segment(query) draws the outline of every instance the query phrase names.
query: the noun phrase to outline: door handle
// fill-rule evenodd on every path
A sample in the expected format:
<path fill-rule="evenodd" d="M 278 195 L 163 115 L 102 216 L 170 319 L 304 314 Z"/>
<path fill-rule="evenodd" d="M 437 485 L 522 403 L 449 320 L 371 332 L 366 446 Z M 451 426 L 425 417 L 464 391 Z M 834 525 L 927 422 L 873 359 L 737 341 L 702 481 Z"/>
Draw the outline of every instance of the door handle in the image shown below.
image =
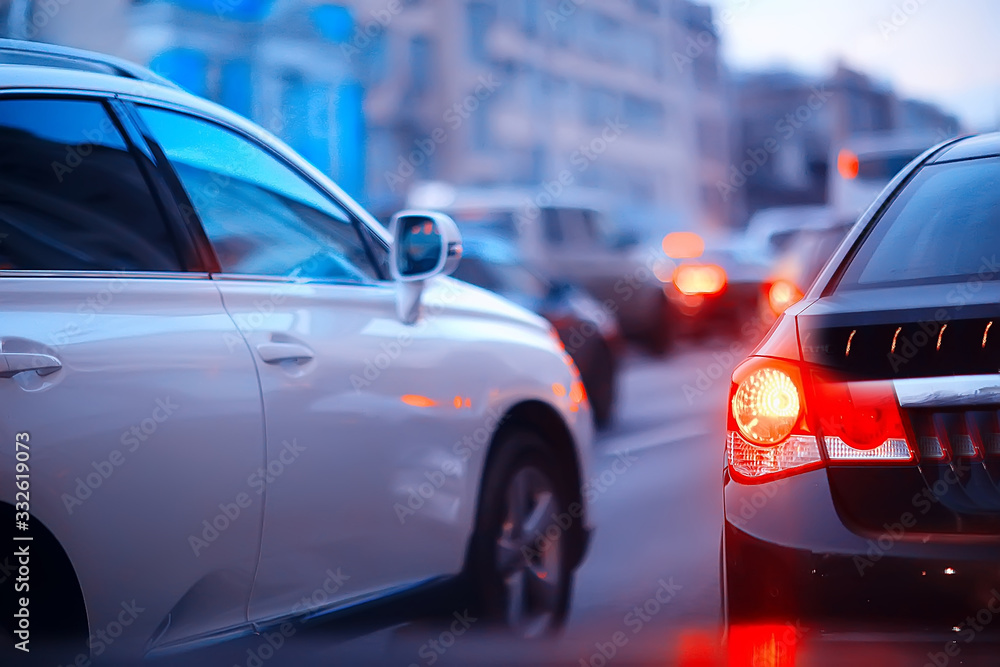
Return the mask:
<path fill-rule="evenodd" d="M 268 342 L 259 344 L 255 347 L 260 357 L 265 363 L 272 364 L 288 361 L 304 362 L 310 360 L 314 357 L 314 353 L 307 347 L 303 345 L 295 343 Z"/>
<path fill-rule="evenodd" d="M 20 373 L 31 371 L 35 371 L 41 376 L 49 375 L 61 369 L 62 363 L 55 357 L 47 354 L 31 353 L 0 352 L 0 378 L 11 378 Z"/>

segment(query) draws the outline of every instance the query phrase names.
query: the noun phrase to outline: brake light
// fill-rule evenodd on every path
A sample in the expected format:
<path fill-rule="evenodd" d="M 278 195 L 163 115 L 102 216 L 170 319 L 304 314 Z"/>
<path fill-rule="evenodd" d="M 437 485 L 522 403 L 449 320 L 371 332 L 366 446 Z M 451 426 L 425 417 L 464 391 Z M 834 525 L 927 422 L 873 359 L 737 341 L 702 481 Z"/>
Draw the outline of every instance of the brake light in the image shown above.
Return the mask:
<path fill-rule="evenodd" d="M 744 437 L 756 444 L 768 446 L 779 443 L 790 435 L 801 414 L 801 404 L 799 388 L 788 374 L 776 368 L 766 367 L 754 372 L 740 383 L 732 401 L 732 411 L 739 430 Z"/>
<path fill-rule="evenodd" d="M 773 354 L 780 349 L 782 358 L 767 356 L 752 356 L 735 369 L 730 396 L 727 456 L 731 476 L 745 483 L 765 481 L 829 465 L 890 464 L 912 464 L 916 457 L 892 383 L 887 381 L 850 381 L 813 368 L 801 361 L 797 346 L 797 329 L 794 318 L 784 314 L 756 355 Z"/>
<path fill-rule="evenodd" d="M 839 152 L 837 162 L 838 171 L 842 178 L 849 180 L 856 179 L 859 173 L 860 165 L 858 155 L 848 149 L 844 149 Z"/>
<path fill-rule="evenodd" d="M 886 463 L 910 463 L 913 457 L 892 383 L 888 381 L 845 381 L 813 373 L 816 412 L 830 464 L 871 462 Z"/>
<path fill-rule="evenodd" d="M 768 290 L 768 303 L 775 316 L 782 314 L 787 308 L 801 300 L 804 296 L 801 290 L 793 283 L 787 280 L 779 279 L 772 284 Z"/>
<path fill-rule="evenodd" d="M 730 405 L 730 427 L 727 446 L 731 474 L 745 481 L 759 481 L 818 467 L 822 462 L 817 441 L 804 418 L 804 396 L 801 373 L 796 363 L 765 357 L 752 357 L 737 368 L 734 374 Z"/>
<path fill-rule="evenodd" d="M 715 265 L 704 265 L 690 264 L 679 266 L 674 275 L 674 284 L 681 293 L 688 296 L 709 295 L 717 294 L 725 288 L 727 281 L 726 271 L 722 267 Z"/>
<path fill-rule="evenodd" d="M 704 241 L 698 233 L 690 232 L 675 232 L 666 235 L 662 242 L 662 247 L 667 257 L 674 259 L 694 259 L 702 256 L 705 246 Z"/>

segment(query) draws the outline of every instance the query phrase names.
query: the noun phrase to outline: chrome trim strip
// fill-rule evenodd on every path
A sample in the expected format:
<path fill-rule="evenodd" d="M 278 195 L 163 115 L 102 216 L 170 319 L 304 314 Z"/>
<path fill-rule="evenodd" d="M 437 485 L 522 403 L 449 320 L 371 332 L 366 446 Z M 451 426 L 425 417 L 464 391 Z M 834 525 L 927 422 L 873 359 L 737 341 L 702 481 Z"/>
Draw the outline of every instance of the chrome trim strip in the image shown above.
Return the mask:
<path fill-rule="evenodd" d="M 933 408 L 1000 405 L 1000 374 L 984 375 L 952 376 L 900 379 L 892 381 L 901 407 L 906 408 Z"/>

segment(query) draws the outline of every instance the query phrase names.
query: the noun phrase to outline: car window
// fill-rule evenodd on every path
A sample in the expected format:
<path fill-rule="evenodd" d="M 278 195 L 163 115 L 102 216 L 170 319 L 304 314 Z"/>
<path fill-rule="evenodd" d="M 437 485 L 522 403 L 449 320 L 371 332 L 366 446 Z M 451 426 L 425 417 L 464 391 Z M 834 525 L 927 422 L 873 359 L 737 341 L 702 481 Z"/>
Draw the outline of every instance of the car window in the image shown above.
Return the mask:
<path fill-rule="evenodd" d="M 564 240 L 564 231 L 562 225 L 561 217 L 558 209 L 549 209 L 543 209 L 543 229 L 546 242 L 553 245 L 562 243 Z"/>
<path fill-rule="evenodd" d="M 0 99 L 0 269 L 78 271 L 183 271 L 172 234 L 142 173 L 104 104 L 94 99 Z"/>
<path fill-rule="evenodd" d="M 900 171 L 915 159 L 921 155 L 923 151 L 913 153 L 888 155 L 860 156 L 858 166 L 858 178 L 862 180 L 889 181 Z"/>
<path fill-rule="evenodd" d="M 839 287 L 848 289 L 905 284 L 921 284 L 957 282 L 979 275 L 1000 252 L 1000 160 L 994 158 L 925 166 L 907 185 L 879 220 L 846 271 Z"/>
<path fill-rule="evenodd" d="M 141 116 L 174 168 L 216 252 L 223 272 L 235 274 L 330 279 L 338 282 L 363 283 L 378 279 L 358 230 L 347 212 L 298 173 L 249 139 L 207 121 L 171 111 L 149 107 L 140 107 Z"/>
<path fill-rule="evenodd" d="M 479 258 L 466 255 L 461 261 L 452 276 L 455 278 L 494 292 L 501 292 L 503 286 L 495 270 Z"/>
<path fill-rule="evenodd" d="M 579 209 L 559 209 L 558 213 L 561 225 L 564 242 L 568 244 L 579 245 L 591 245 L 592 241 L 587 226 L 587 221 L 583 211 Z"/>

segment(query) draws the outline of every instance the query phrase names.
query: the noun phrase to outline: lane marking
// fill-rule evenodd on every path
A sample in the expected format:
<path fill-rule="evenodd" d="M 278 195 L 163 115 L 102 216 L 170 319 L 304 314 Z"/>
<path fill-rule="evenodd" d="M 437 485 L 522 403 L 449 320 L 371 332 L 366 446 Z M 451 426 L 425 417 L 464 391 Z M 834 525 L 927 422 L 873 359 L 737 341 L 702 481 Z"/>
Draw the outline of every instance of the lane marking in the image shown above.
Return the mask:
<path fill-rule="evenodd" d="M 596 443 L 598 456 L 611 456 L 653 448 L 672 444 L 695 437 L 709 435 L 713 429 L 708 428 L 706 416 L 698 416 L 660 426 L 656 428 L 611 438 Z"/>

